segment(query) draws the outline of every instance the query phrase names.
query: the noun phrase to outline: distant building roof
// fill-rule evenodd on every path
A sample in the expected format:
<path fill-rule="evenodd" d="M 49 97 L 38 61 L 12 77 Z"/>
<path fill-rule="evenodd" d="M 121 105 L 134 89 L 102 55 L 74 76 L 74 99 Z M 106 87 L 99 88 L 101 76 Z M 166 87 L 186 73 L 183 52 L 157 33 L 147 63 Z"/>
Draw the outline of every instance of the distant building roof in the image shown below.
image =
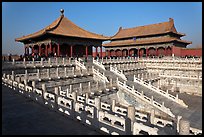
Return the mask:
<path fill-rule="evenodd" d="M 43 29 L 39 31 L 19 38 L 16 38 L 15 41 L 17 41 L 22 42 L 22 41 L 34 38 L 39 37 L 46 34 L 53 34 L 57 35 L 73 37 L 86 38 L 94 39 L 105 40 L 110 39 L 110 37 L 108 37 L 101 35 L 90 32 L 83 29 L 76 25 L 68 19 L 62 14 L 60 17 L 48 26 Z"/>
<path fill-rule="evenodd" d="M 139 36 L 145 36 L 159 34 L 163 34 L 171 32 L 181 36 L 185 36 L 185 34 L 181 33 L 179 33 L 177 32 L 175 27 L 174 24 L 174 20 L 171 18 L 170 17 L 168 22 L 164 22 L 155 24 L 148 25 L 136 27 L 124 29 L 121 28 L 123 27 L 120 27 L 118 32 L 113 36 L 111 38 L 112 40 L 116 39 L 127 38 Z"/>
<path fill-rule="evenodd" d="M 167 37 L 160 37 L 156 38 L 146 39 L 142 39 L 132 40 L 134 39 L 123 40 L 111 41 L 113 42 L 103 44 L 104 47 L 114 46 L 118 46 L 133 45 L 147 44 L 160 43 L 167 42 L 171 42 L 175 41 L 184 43 L 188 44 L 192 43 L 191 42 L 175 38 Z"/>

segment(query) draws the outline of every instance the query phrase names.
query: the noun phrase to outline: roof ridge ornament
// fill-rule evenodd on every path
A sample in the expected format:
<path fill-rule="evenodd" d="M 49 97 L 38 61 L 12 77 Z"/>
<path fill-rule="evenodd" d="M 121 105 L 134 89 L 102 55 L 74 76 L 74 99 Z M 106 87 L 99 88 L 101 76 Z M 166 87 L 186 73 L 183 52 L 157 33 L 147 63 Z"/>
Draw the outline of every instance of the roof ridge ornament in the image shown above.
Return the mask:
<path fill-rule="evenodd" d="M 61 15 L 64 15 L 64 9 L 60 9 Z"/>

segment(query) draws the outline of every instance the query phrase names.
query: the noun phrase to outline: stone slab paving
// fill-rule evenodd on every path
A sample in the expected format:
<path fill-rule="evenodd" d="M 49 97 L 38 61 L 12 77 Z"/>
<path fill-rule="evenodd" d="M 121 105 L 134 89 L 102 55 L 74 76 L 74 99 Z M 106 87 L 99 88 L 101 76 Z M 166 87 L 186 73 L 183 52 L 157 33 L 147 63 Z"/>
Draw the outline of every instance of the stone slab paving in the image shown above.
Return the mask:
<path fill-rule="evenodd" d="M 101 134 L 90 128 L 85 126 L 77 121 L 75 121 L 64 116 L 60 114 L 50 110 L 44 106 L 32 101 L 32 100 L 12 91 L 13 90 L 9 88 L 2 85 L 2 134 L 5 135 L 60 135 L 99 135 Z"/>

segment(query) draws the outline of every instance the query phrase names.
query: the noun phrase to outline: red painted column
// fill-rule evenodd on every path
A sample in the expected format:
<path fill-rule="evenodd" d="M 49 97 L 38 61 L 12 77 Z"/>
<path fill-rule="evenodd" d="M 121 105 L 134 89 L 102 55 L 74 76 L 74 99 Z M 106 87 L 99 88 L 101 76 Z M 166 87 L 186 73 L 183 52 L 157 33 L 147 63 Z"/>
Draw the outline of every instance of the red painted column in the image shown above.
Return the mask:
<path fill-rule="evenodd" d="M 41 46 L 39 46 L 39 51 L 38 52 L 40 57 L 41 55 Z"/>
<path fill-rule="evenodd" d="M 49 45 L 45 45 L 45 54 L 46 58 L 48 55 L 48 51 L 47 46 Z"/>
<path fill-rule="evenodd" d="M 148 48 L 146 48 L 146 58 L 148 55 Z"/>
<path fill-rule="evenodd" d="M 110 59 L 111 54 L 109 49 L 108 52 L 108 56 Z"/>
<path fill-rule="evenodd" d="M 167 56 L 167 48 L 165 48 L 165 54 L 163 55 Z"/>
<path fill-rule="evenodd" d="M 95 47 L 96 51 L 95 54 L 96 52 L 95 58 L 97 56 L 98 52 L 98 47 Z"/>
<path fill-rule="evenodd" d="M 51 43 L 49 44 L 50 48 L 50 54 L 52 51 L 52 44 Z"/>
<path fill-rule="evenodd" d="M 60 55 L 60 46 L 61 45 L 57 44 L 58 49 L 56 50 L 58 51 L 57 54 L 58 58 Z"/>
<path fill-rule="evenodd" d="M 86 46 L 86 58 L 88 58 L 88 46 Z"/>
<path fill-rule="evenodd" d="M 72 58 L 73 52 L 73 48 L 71 44 L 70 49 L 70 55 Z"/>
<path fill-rule="evenodd" d="M 102 59 L 102 45 L 100 48 L 100 55 Z"/>
<path fill-rule="evenodd" d="M 130 54 L 130 50 L 128 48 L 127 52 L 127 56 L 131 55 Z"/>
<path fill-rule="evenodd" d="M 138 57 L 140 57 L 140 49 L 138 49 Z"/>
<path fill-rule="evenodd" d="M 158 56 L 158 49 L 156 47 L 156 56 Z"/>

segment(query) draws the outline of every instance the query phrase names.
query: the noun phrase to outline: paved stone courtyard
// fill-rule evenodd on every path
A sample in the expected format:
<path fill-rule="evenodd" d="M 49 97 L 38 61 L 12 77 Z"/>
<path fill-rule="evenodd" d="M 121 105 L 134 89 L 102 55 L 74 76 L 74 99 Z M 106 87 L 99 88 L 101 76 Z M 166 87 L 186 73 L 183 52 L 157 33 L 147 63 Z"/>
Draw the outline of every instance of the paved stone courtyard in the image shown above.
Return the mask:
<path fill-rule="evenodd" d="M 50 110 L 47 108 L 35 102 L 30 99 L 23 96 L 17 93 L 16 93 L 9 88 L 2 85 L 2 135 L 98 135 L 102 134 L 88 127 L 83 125 L 77 121 L 75 121 L 63 116 L 60 114 Z"/>

